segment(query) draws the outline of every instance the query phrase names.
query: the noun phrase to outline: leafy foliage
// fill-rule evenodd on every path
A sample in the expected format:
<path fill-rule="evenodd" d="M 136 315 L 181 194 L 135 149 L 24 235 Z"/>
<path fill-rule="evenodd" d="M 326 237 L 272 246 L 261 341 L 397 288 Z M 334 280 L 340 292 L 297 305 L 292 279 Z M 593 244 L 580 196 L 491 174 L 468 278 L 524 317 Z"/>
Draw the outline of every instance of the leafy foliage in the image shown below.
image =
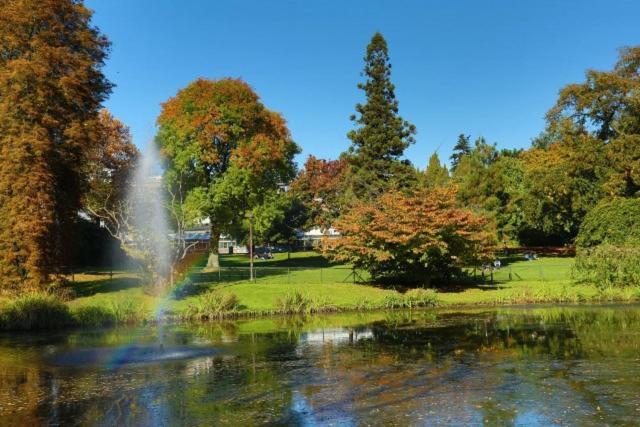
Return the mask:
<path fill-rule="evenodd" d="M 42 285 L 59 266 L 67 261 L 67 245 L 72 242 L 73 224 L 85 187 L 82 165 L 95 141 L 94 136 L 100 105 L 112 88 L 101 71 L 109 46 L 108 40 L 90 23 L 91 13 L 81 2 L 69 0 L 0 0 L 0 156 L 0 282 L 5 286 Z"/>
<path fill-rule="evenodd" d="M 602 201 L 587 213 L 580 227 L 579 233 L 576 239 L 576 246 L 584 248 L 593 247 L 601 244 L 622 245 L 629 241 L 640 241 L 640 199 L 633 199 L 616 198 Z"/>
<path fill-rule="evenodd" d="M 346 159 L 330 160 L 319 159 L 313 156 L 309 156 L 302 169 L 292 184 L 290 190 L 296 197 L 300 199 L 308 211 L 308 221 L 306 227 L 317 226 L 324 228 L 330 227 L 335 220 L 341 213 L 347 197 L 345 193 L 345 176 L 349 167 Z"/>
<path fill-rule="evenodd" d="M 243 226 L 244 213 L 264 202 L 266 197 L 280 186 L 289 182 L 295 174 L 294 155 L 300 150 L 293 141 L 281 115 L 266 109 L 249 85 L 238 79 L 207 80 L 198 79 L 179 91 L 176 96 L 164 103 L 158 121 L 159 129 L 156 140 L 166 161 L 165 178 L 171 193 L 181 195 L 177 200 L 183 200 L 194 220 L 208 219 L 211 226 L 211 248 L 210 267 L 217 267 L 217 251 L 220 232 L 232 232 Z"/>
<path fill-rule="evenodd" d="M 640 248 L 635 240 L 635 245 L 632 241 L 622 245 L 614 245 L 606 243 L 590 248 L 586 248 L 579 250 L 576 258 L 575 269 L 575 274 L 578 279 L 595 285 L 602 289 L 624 287 L 640 286 Z"/>
<path fill-rule="evenodd" d="M 588 135 L 567 134 L 561 141 L 554 142 L 546 149 L 534 148 L 524 153 L 524 172 L 525 198 L 523 203 L 524 215 L 529 231 L 529 241 L 534 244 L 544 242 L 555 244 L 569 242 L 576 236 L 584 216 L 598 201 L 602 196 L 602 185 L 606 171 L 606 152 L 602 142 Z"/>
<path fill-rule="evenodd" d="M 407 194 L 397 191 L 388 191 L 374 202 L 358 202 L 336 222 L 336 227 L 342 234 L 342 238 L 327 240 L 325 248 L 326 254 L 336 260 L 351 263 L 356 267 L 368 270 L 375 279 L 422 283 L 444 281 L 461 272 L 460 268 L 463 263 L 483 254 L 491 242 L 487 218 L 457 206 L 455 189 L 438 187 L 433 189 L 419 188 Z"/>
<path fill-rule="evenodd" d="M 445 165 L 441 164 L 437 153 L 433 153 L 429 160 L 428 166 L 427 166 L 422 177 L 423 185 L 430 187 L 443 186 L 447 185 L 450 178 L 448 170 Z"/>
<path fill-rule="evenodd" d="M 73 325 L 73 320 L 67 306 L 60 298 L 53 294 L 39 291 L 40 292 L 25 293 L 12 300 L 0 309 L 0 329 L 7 330 L 53 329 Z"/>

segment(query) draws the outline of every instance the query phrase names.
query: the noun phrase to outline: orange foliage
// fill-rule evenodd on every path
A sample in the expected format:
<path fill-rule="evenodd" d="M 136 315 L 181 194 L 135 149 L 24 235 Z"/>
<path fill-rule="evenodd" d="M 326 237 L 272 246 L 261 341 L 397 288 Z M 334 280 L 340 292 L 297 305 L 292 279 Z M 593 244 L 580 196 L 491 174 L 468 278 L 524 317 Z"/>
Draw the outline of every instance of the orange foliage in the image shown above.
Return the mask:
<path fill-rule="evenodd" d="M 340 207 L 344 185 L 344 177 L 348 167 L 348 163 L 345 159 L 333 160 L 318 159 L 310 155 L 305 163 L 304 168 L 293 182 L 291 186 L 291 191 L 302 200 L 306 207 L 310 211 L 313 224 L 325 228 L 330 227 L 340 211 Z"/>
<path fill-rule="evenodd" d="M 39 285 L 47 281 L 50 273 L 55 272 L 60 263 L 66 262 L 73 227 L 84 188 L 82 166 L 87 152 L 94 143 L 94 132 L 99 106 L 111 89 L 100 70 L 108 49 L 108 42 L 90 23 L 91 13 L 81 2 L 66 0 L 0 0 L 0 259 L 0 283 L 6 286 Z"/>
<path fill-rule="evenodd" d="M 374 202 L 358 202 L 336 222 L 335 226 L 342 235 L 340 239 L 326 240 L 325 251 L 335 260 L 352 263 L 356 266 L 367 269 L 375 275 L 429 274 L 437 259 L 438 265 L 460 266 L 462 262 L 487 253 L 490 248 L 491 236 L 487 219 L 457 205 L 455 189 L 450 187 L 419 188 L 408 194 L 393 190 L 385 193 Z"/>
<path fill-rule="evenodd" d="M 284 119 L 280 114 L 267 110 L 259 101 L 258 97 L 248 84 L 239 79 L 226 78 L 219 80 L 198 79 L 183 89 L 174 97 L 162 104 L 162 111 L 158 118 L 158 124 L 171 129 L 179 140 L 195 142 L 197 146 L 192 155 L 222 173 L 232 164 L 257 174 L 262 174 L 269 170 L 275 163 L 286 161 L 297 147 L 292 146 L 289 132 Z M 168 158 L 179 156 L 182 146 L 166 144 L 161 148 Z"/>

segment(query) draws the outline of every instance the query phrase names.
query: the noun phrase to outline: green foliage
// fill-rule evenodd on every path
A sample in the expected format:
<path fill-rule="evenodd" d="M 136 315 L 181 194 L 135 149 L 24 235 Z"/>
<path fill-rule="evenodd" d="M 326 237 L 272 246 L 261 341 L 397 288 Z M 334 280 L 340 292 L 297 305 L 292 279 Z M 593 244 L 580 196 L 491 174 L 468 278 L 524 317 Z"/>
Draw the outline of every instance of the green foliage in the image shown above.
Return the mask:
<path fill-rule="evenodd" d="M 588 135 L 606 144 L 606 159 L 610 160 L 604 190 L 609 194 L 627 197 L 637 195 L 640 190 L 640 111 L 638 100 L 640 89 L 640 45 L 621 49 L 618 61 L 610 71 L 587 70 L 586 75 L 586 82 L 568 85 L 561 90 L 557 103 L 546 115 L 551 129 L 562 134 L 564 128 L 570 127 L 577 130 L 577 135 Z"/>
<path fill-rule="evenodd" d="M 604 243 L 614 245 L 621 245 L 630 240 L 640 241 L 640 199 L 636 199 L 612 198 L 614 199 L 603 200 L 586 214 L 575 242 L 578 247 L 586 248 L 596 246 Z"/>
<path fill-rule="evenodd" d="M 266 197 L 263 203 L 259 206 L 253 209 L 254 223 L 254 242 L 268 243 L 274 245 L 293 245 L 297 236 L 296 231 L 304 226 L 307 222 L 309 213 L 306 207 L 300 199 L 290 192 L 276 192 Z"/>
<path fill-rule="evenodd" d="M 352 191 L 357 198 L 371 199 L 376 197 L 389 188 L 397 188 L 415 182 L 416 176 L 408 161 L 401 160 L 405 149 L 414 142 L 415 127 L 398 115 L 398 102 L 395 96 L 395 87 L 391 82 L 391 65 L 389 61 L 387 43 L 381 33 L 375 33 L 367 49 L 363 74 L 366 78 L 366 82 L 358 84 L 358 88 L 364 91 L 366 96 L 366 104 L 356 104 L 357 115 L 351 117 L 357 128 L 348 133 L 348 137 L 352 142 L 349 152 L 350 171 L 349 180 Z"/>
<path fill-rule="evenodd" d="M 0 308 L 0 329 L 5 330 L 24 330 L 47 329 L 55 329 L 73 325 L 73 318 L 67 306 L 60 298 L 53 294 L 42 292 L 34 292 L 32 293 L 26 293 L 10 301 Z"/>
<path fill-rule="evenodd" d="M 451 171 L 454 172 L 463 156 L 465 156 L 471 153 L 470 137 L 469 135 L 459 134 L 457 142 L 452 151 L 454 151 L 450 157 L 451 163 Z"/>
<path fill-rule="evenodd" d="M 444 186 L 448 184 L 450 179 L 448 170 L 446 166 L 440 162 L 439 158 L 437 153 L 433 153 L 426 168 L 422 177 L 423 185 L 430 187 Z"/>
<path fill-rule="evenodd" d="M 416 288 L 407 291 L 404 295 L 404 297 L 408 304 L 409 308 L 418 307 L 422 307 L 437 306 L 439 302 L 437 294 L 435 290 L 431 289 Z"/>
<path fill-rule="evenodd" d="M 565 129 L 562 139 L 551 144 L 546 148 L 534 148 L 524 153 L 524 183 L 525 193 L 523 201 L 523 213 L 527 228 L 521 238 L 528 244 L 558 244 L 570 243 L 577 235 L 581 222 L 588 211 L 593 208 L 603 194 L 602 185 L 606 176 L 607 164 L 606 146 L 603 142 L 588 135 L 576 133 L 573 129 Z"/>
<path fill-rule="evenodd" d="M 297 290 L 293 290 L 285 293 L 283 296 L 279 297 L 275 300 L 275 312 L 279 314 L 306 314 L 337 311 L 339 310 L 330 300 L 327 296 L 317 296 L 314 298 L 309 297 Z"/>
<path fill-rule="evenodd" d="M 591 248 L 580 249 L 577 255 L 574 269 L 574 273 L 577 279 L 594 285 L 601 289 L 611 288 L 634 287 L 640 286 L 640 247 L 636 244 L 627 244 L 617 246 L 605 243 Z"/>
<path fill-rule="evenodd" d="M 292 292 L 288 293 L 281 297 L 276 299 L 275 305 L 277 312 L 284 314 L 301 314 L 306 313 L 308 309 L 311 305 L 312 301 L 301 293 L 297 291 Z"/>
<path fill-rule="evenodd" d="M 79 325 L 85 327 L 99 327 L 110 326 L 116 324 L 116 319 L 114 314 L 108 307 L 91 305 L 92 306 L 84 306 L 76 308 L 72 312 L 75 322 Z"/>
<path fill-rule="evenodd" d="M 106 302 L 105 304 L 99 305 L 92 304 L 73 308 L 71 312 L 73 319 L 75 325 L 86 327 L 97 327 L 119 325 L 128 325 L 141 323 L 151 319 L 149 313 L 133 300 L 127 299 L 114 299 Z"/>
<path fill-rule="evenodd" d="M 183 317 L 194 320 L 213 320 L 219 318 L 236 311 L 239 307 L 238 299 L 234 293 L 226 293 L 213 290 L 195 298 L 193 302 L 189 304 L 184 313 Z"/>
<path fill-rule="evenodd" d="M 386 295 L 382 300 L 380 304 L 380 308 L 391 309 L 400 309 L 405 308 L 409 309 L 421 307 L 433 307 L 439 305 L 439 300 L 435 291 L 431 289 L 416 288 L 408 291 L 404 294 L 394 293 Z"/>
<path fill-rule="evenodd" d="M 495 222 L 499 240 L 506 242 L 518 240 L 520 231 L 523 227 L 524 166 L 519 152 L 506 150 L 497 151 L 494 145 L 489 145 L 484 138 L 480 137 L 476 141 L 473 148 L 468 148 L 465 154 L 460 156 L 453 175 L 453 182 L 459 187 L 458 196 L 459 200 L 466 206 L 480 211 Z"/>
<path fill-rule="evenodd" d="M 300 151 L 292 138 L 281 115 L 267 109 L 249 85 L 238 79 L 207 80 L 197 79 L 166 102 L 158 119 L 159 130 L 156 139 L 165 160 L 165 182 L 173 200 L 172 210 L 183 213 L 189 221 L 209 219 L 211 226 L 211 250 L 210 267 L 217 267 L 217 253 L 219 234 L 223 232 L 235 234 L 244 228 L 244 214 L 262 204 L 283 184 L 288 184 L 295 175 L 294 155 Z"/>

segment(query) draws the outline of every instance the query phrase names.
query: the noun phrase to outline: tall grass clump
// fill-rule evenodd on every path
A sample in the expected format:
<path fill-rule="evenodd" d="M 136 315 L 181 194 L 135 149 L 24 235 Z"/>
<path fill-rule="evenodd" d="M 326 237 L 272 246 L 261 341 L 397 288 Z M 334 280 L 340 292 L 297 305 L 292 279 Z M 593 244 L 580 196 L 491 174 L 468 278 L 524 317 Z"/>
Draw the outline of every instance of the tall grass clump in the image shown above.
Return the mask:
<path fill-rule="evenodd" d="M 85 327 L 97 327 L 117 325 L 141 323 L 149 319 L 149 313 L 130 300 L 116 300 L 100 306 L 92 305 L 79 307 L 72 310 L 72 315 L 76 324 Z"/>
<path fill-rule="evenodd" d="M 284 296 L 283 296 L 276 299 L 275 305 L 278 312 L 282 314 L 302 314 L 307 312 L 312 303 L 311 299 L 310 299 L 303 295 L 299 291 L 287 292 Z"/>
<path fill-rule="evenodd" d="M 74 323 L 73 318 L 67 306 L 60 297 L 50 293 L 42 292 L 32 292 L 16 297 L 5 304 L 0 310 L 0 329 L 7 330 L 21 330 L 50 329 L 59 328 L 72 325 Z"/>
<path fill-rule="evenodd" d="M 420 307 L 433 307 L 439 305 L 439 300 L 436 291 L 432 289 L 426 289 L 418 288 L 416 289 L 412 289 L 408 291 L 404 294 L 404 298 L 409 308 Z"/>
<path fill-rule="evenodd" d="M 386 295 L 382 300 L 381 304 L 381 308 L 391 309 L 402 308 L 407 308 L 409 309 L 423 307 L 435 307 L 440 303 L 436 292 L 431 289 L 416 288 L 409 290 L 404 294 L 396 293 Z"/>
<path fill-rule="evenodd" d="M 591 248 L 587 248 L 579 250 L 575 261 L 573 274 L 576 279 L 583 282 L 591 283 L 600 289 L 630 287 L 635 287 L 640 286 L 640 246 L 629 244 L 619 245 L 604 244 Z"/>
<path fill-rule="evenodd" d="M 76 324 L 85 327 L 99 327 L 110 326 L 116 324 L 116 318 L 113 312 L 106 307 L 100 306 L 83 306 L 73 310 L 72 314 Z"/>
<path fill-rule="evenodd" d="M 276 299 L 275 304 L 277 313 L 282 314 L 305 314 L 338 311 L 338 308 L 326 297 L 310 298 L 295 290 L 296 291 L 286 293 L 285 295 Z"/>
<path fill-rule="evenodd" d="M 196 320 L 210 320 L 223 317 L 227 314 L 235 312 L 239 307 L 237 296 L 232 293 L 222 293 L 214 290 L 203 294 L 195 298 L 193 302 L 189 304 L 184 314 L 187 319 Z"/>

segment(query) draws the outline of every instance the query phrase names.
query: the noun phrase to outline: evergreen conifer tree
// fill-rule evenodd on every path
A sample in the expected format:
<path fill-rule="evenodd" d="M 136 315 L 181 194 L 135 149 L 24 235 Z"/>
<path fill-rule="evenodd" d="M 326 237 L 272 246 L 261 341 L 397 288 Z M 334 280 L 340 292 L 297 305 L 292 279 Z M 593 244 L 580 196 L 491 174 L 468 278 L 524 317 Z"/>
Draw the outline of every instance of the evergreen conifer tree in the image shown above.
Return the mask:
<path fill-rule="evenodd" d="M 404 120 L 398 113 L 398 102 L 395 95 L 395 88 L 391 81 L 391 65 L 389 61 L 387 44 L 381 33 L 375 33 L 367 49 L 363 74 L 367 80 L 357 86 L 365 92 L 366 103 L 356 105 L 357 115 L 350 117 L 357 127 L 347 134 L 352 143 L 350 150 L 350 184 L 354 195 L 358 198 L 375 198 L 388 189 L 406 186 L 415 179 L 415 173 L 410 163 L 402 158 L 405 149 L 414 142 L 415 126 Z"/>
<path fill-rule="evenodd" d="M 459 134 L 457 142 L 453 149 L 453 153 L 450 157 L 451 161 L 451 171 L 453 172 L 456 168 L 460 161 L 463 156 L 470 154 L 471 150 L 470 139 L 470 135 Z"/>

